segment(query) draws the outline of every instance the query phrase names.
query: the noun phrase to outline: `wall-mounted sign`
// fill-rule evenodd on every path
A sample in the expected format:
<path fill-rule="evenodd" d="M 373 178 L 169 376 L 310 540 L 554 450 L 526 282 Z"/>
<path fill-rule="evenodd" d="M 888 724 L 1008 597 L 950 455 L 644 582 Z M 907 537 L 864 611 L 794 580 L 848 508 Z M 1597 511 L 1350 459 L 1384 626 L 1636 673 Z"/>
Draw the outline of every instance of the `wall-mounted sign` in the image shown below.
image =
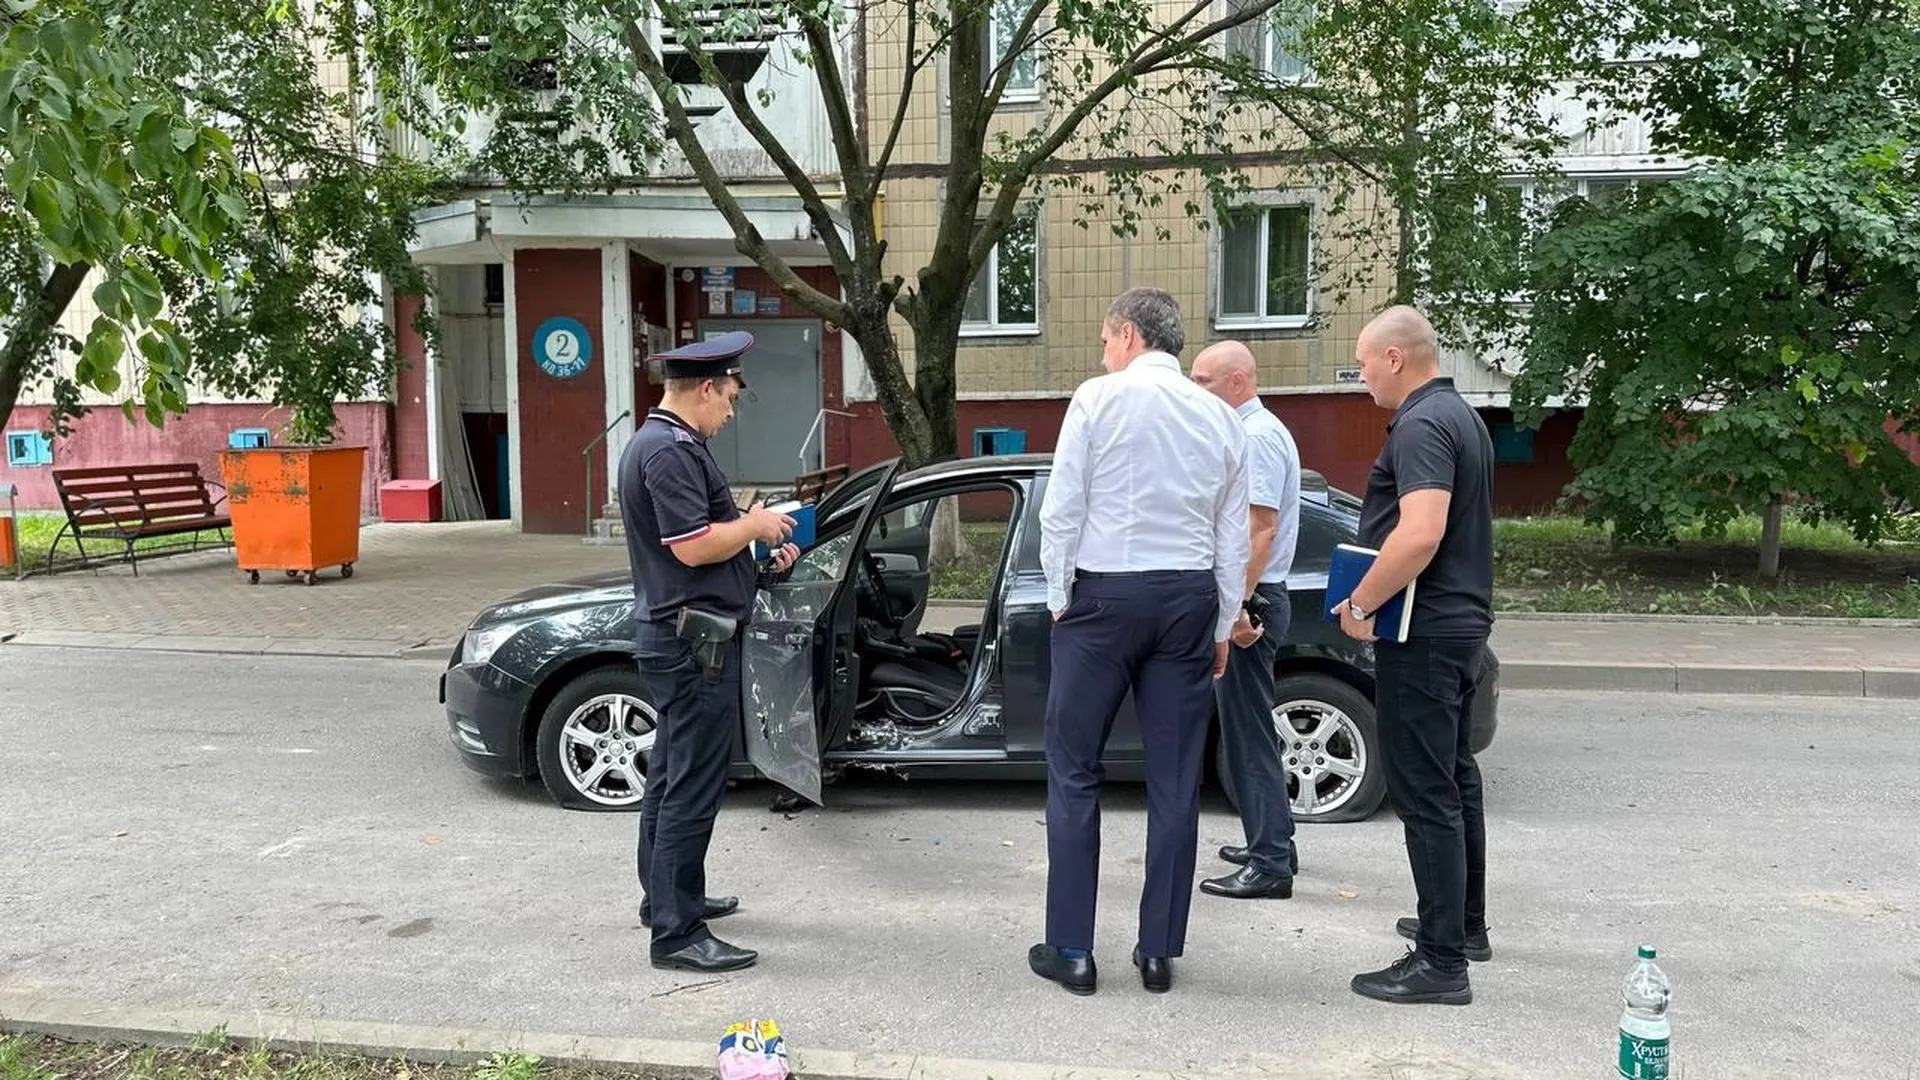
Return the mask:
<path fill-rule="evenodd" d="M 761 295 L 758 299 L 757 313 L 764 316 L 781 314 L 782 306 L 781 296 L 777 294 Z"/>
<path fill-rule="evenodd" d="M 752 290 L 736 290 L 732 295 L 732 313 L 736 315 L 753 315 L 756 310 L 757 293 Z"/>
<path fill-rule="evenodd" d="M 563 316 L 554 316 L 540 323 L 532 337 L 533 356 L 538 366 L 549 375 L 565 379 L 577 377 L 589 368 L 592 357 L 593 347 L 591 338 L 585 326 L 578 320 Z"/>
<path fill-rule="evenodd" d="M 1336 370 L 1336 382 L 1341 383 L 1356 383 L 1361 381 L 1360 368 L 1343 368 Z"/>
<path fill-rule="evenodd" d="M 701 273 L 701 290 L 708 292 L 726 292 L 734 289 L 734 267 L 705 267 Z"/>

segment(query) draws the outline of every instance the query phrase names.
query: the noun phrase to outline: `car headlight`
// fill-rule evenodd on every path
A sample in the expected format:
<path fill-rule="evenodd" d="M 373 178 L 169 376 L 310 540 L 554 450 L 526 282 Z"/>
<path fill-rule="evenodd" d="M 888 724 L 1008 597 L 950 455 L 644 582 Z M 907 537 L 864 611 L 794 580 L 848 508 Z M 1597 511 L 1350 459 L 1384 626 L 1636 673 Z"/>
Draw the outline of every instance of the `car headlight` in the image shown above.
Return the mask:
<path fill-rule="evenodd" d="M 528 622 L 506 622 L 472 630 L 467 633 L 464 640 L 462 660 L 464 664 L 475 665 L 486 663 L 501 646 L 527 626 Z"/>

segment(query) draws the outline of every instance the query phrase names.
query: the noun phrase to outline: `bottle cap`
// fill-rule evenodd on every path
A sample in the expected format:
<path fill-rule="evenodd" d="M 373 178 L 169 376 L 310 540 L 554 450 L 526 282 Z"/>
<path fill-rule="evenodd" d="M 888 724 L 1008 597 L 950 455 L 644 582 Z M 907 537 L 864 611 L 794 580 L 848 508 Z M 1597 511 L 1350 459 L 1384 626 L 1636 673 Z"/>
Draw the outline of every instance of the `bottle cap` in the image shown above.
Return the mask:
<path fill-rule="evenodd" d="M 1642 945 L 1638 947 L 1638 958 L 1650 960 L 1656 958 L 1656 952 L 1654 947 L 1650 945 Z"/>

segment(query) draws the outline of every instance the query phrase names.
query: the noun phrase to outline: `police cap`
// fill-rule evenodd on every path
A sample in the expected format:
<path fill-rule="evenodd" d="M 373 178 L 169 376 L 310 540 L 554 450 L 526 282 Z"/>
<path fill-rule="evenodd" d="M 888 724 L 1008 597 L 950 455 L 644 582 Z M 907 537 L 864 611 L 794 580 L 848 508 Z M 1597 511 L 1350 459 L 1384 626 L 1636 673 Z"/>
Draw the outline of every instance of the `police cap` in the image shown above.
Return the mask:
<path fill-rule="evenodd" d="M 745 383 L 740 356 L 753 345 L 754 337 L 746 331 L 729 331 L 701 341 L 692 342 L 650 357 L 649 362 L 661 379 L 689 378 L 704 379 L 732 376 L 744 387 Z"/>

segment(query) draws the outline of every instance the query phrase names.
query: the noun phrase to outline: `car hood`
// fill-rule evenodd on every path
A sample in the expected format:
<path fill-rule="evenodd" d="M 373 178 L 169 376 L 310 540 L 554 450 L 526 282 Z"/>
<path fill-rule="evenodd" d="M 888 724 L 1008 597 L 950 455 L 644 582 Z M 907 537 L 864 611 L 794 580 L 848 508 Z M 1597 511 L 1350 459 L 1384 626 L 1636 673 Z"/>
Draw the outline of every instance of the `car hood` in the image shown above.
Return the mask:
<path fill-rule="evenodd" d="M 513 595 L 481 612 L 472 625 L 477 627 L 499 622 L 519 621 L 577 608 L 613 603 L 630 603 L 633 595 L 631 574 L 626 570 L 610 570 L 592 575 L 566 581 L 536 585 Z"/>

